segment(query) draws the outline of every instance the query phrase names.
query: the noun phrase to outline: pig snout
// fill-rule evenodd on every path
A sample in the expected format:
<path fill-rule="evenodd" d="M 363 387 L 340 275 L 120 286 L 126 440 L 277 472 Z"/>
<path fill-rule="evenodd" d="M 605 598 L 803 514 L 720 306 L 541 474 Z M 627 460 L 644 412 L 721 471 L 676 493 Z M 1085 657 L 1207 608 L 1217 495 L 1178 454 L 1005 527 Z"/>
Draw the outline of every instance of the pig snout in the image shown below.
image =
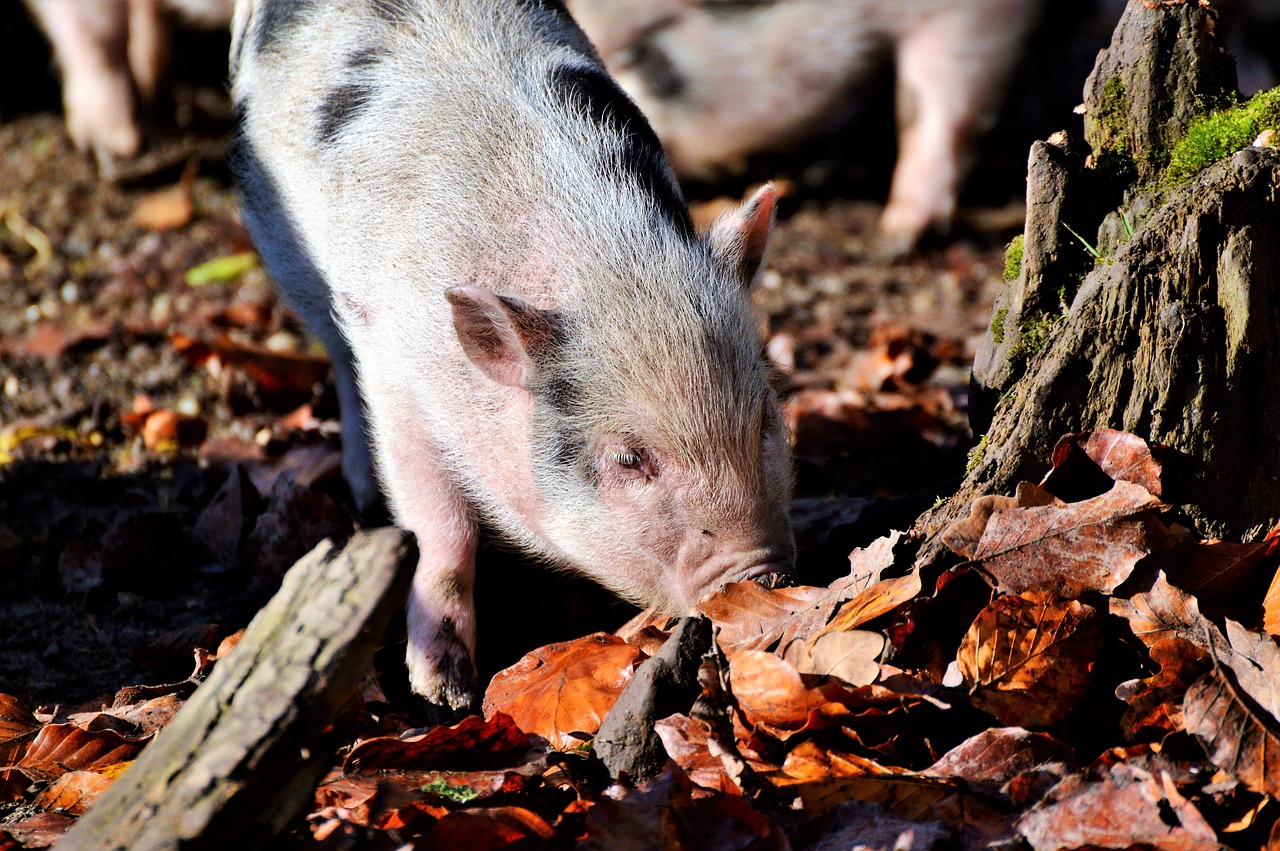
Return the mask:
<path fill-rule="evenodd" d="M 727 584 L 755 580 L 770 585 L 784 583 L 794 576 L 795 556 L 789 524 L 781 524 L 770 533 L 741 536 L 728 535 L 709 529 L 694 530 L 680 548 L 676 561 L 675 586 L 688 607 Z"/>

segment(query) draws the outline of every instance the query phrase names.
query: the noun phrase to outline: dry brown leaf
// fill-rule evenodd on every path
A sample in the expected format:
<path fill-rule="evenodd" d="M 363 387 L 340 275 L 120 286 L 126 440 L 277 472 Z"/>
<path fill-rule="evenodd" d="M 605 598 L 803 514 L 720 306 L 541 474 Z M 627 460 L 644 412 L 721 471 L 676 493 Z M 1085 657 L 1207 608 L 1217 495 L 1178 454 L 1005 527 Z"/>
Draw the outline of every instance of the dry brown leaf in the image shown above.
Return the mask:
<path fill-rule="evenodd" d="M 776 737 L 783 739 L 812 727 L 822 727 L 838 722 L 851 713 L 846 706 L 828 697 L 822 688 L 806 686 L 799 673 L 790 663 L 773 654 L 761 651 L 746 650 L 734 653 L 729 659 L 732 692 L 748 725 L 768 731 Z"/>
<path fill-rule="evenodd" d="M 1276 663 L 1279 652 L 1272 641 L 1270 649 L 1254 655 L 1263 656 L 1265 664 L 1246 657 L 1237 651 L 1219 655 L 1220 660 L 1228 664 L 1234 677 L 1220 666 L 1205 674 L 1187 691 L 1183 704 L 1183 712 L 1186 729 L 1201 740 L 1212 762 L 1255 791 L 1274 796 L 1280 793 L 1280 728 L 1274 706 L 1280 685 L 1277 681 Z M 1240 627 L 1227 622 L 1234 648 L 1245 642 Z"/>
<path fill-rule="evenodd" d="M 1127 578 L 1138 561 L 1148 553 L 1146 512 L 1167 507 L 1139 485 L 1119 481 L 1104 495 L 1074 503 L 1036 504 L 1038 497 L 1025 482 L 1019 485 L 1019 507 L 993 509 L 978 544 L 972 548 L 971 560 L 993 579 L 999 593 L 1018 593 L 1035 590 L 1049 591 L 1071 599 L 1091 590 L 1109 594 Z"/>
<path fill-rule="evenodd" d="M 458 812 L 450 812 L 434 824 L 426 836 L 428 846 L 432 848 L 451 849 L 497 849 L 514 845 L 550 839 L 555 831 L 536 813 L 521 807 L 498 807 L 494 808 L 474 808 Z"/>
<path fill-rule="evenodd" d="M 1266 631 L 1273 636 L 1280 637 L 1280 570 L 1277 570 L 1270 584 L 1263 601 L 1263 626 Z"/>
<path fill-rule="evenodd" d="M 566 749 L 581 745 L 584 740 L 582 734 L 594 734 L 620 693 L 632 679 L 636 668 L 646 657 L 641 651 L 615 636 L 598 633 L 569 642 L 547 645 L 528 654 L 517 663 L 494 676 L 486 691 L 483 704 L 485 713 L 503 712 L 511 716 L 523 731 L 544 736 L 555 748 Z"/>
<path fill-rule="evenodd" d="M 698 609 L 719 626 L 717 642 L 727 654 L 742 650 L 765 650 L 776 644 L 784 633 L 793 631 L 818 630 L 825 624 L 838 602 L 828 588 L 808 586 L 768 589 L 753 581 L 729 584 L 700 601 Z"/>
<path fill-rule="evenodd" d="M 70 771 L 100 769 L 106 766 L 131 760 L 140 752 L 148 737 L 130 740 L 110 728 L 90 732 L 70 723 L 45 725 L 17 766 L 34 779 L 51 781 Z"/>
<path fill-rule="evenodd" d="M 16 697 L 0 693 L 0 766 L 8 766 L 17 763 L 24 755 L 28 747 L 34 740 L 41 724 L 30 711 Z"/>
<path fill-rule="evenodd" d="M 1035 851 L 1064 851 L 1088 847 L 1117 848 L 1143 847 L 1165 851 L 1217 851 L 1221 848 L 1212 829 L 1196 808 L 1179 793 L 1167 776 L 1157 777 L 1138 767 L 1123 763 L 1112 766 L 1098 781 L 1074 775 L 1058 784 L 1045 799 L 1033 807 L 1018 820 L 1019 829 Z"/>
<path fill-rule="evenodd" d="M 797 638 L 810 638 L 826 625 L 836 607 L 845 600 L 862 596 L 878 579 L 881 571 L 893 564 L 893 547 L 901 536 L 899 531 L 850 553 L 850 573 L 825 588 L 810 586 L 767 589 L 754 582 L 732 583 L 705 597 L 699 604 L 698 608 L 719 626 L 717 641 L 726 654 L 742 650 L 766 650 L 776 646 L 785 647 Z M 874 593 L 868 597 L 868 606 L 880 598 Z"/>
<path fill-rule="evenodd" d="M 1176 637 L 1188 640 L 1207 650 L 1210 645 L 1209 632 L 1211 624 L 1201 615 L 1196 598 L 1170 584 L 1164 574 L 1160 571 L 1149 590 L 1135 595 L 1128 600 L 1114 599 L 1109 601 L 1110 613 L 1128 620 L 1133 634 L 1149 647 L 1160 641 Z"/>
<path fill-rule="evenodd" d="M 665 851 L 669 849 L 699 849 L 703 851 L 738 851 L 745 848 L 754 851 L 782 851 L 789 848 L 785 834 L 741 797 L 724 795 L 705 795 L 674 767 L 617 800 L 602 795 L 586 815 L 584 835 L 574 847 L 579 851 Z"/>
<path fill-rule="evenodd" d="M 920 777 L 907 770 L 880 765 L 867 758 L 823 749 L 811 740 L 796 747 L 789 753 L 781 771 L 770 774 L 767 779 L 776 787 L 799 799 L 806 814 L 810 816 L 826 813 L 848 801 L 857 800 L 878 804 L 897 816 L 914 821 L 929 821 L 936 807 L 957 795 L 957 788 L 951 781 Z"/>
<path fill-rule="evenodd" d="M 711 728 L 707 722 L 680 714 L 676 714 L 655 722 L 655 730 L 661 739 L 667 753 L 695 784 L 704 788 L 728 794 L 741 795 L 743 791 L 732 778 L 723 759 L 710 751 Z M 753 770 L 760 772 L 772 770 L 773 766 L 764 762 L 754 753 L 739 743 L 737 747 L 739 753 Z"/>
<path fill-rule="evenodd" d="M 1155 565 L 1163 569 L 1171 583 L 1196 597 L 1204 605 L 1231 608 L 1256 595 L 1265 575 L 1262 571 L 1273 566 L 1280 551 L 1280 540 L 1269 538 L 1262 542 L 1247 543 L 1213 540 L 1184 543 L 1156 556 Z"/>
<path fill-rule="evenodd" d="M 154 231 L 164 231 L 183 226 L 190 222 L 194 210 L 189 186 L 178 185 L 150 193 L 139 199 L 134 208 L 131 217 L 133 224 L 141 228 Z"/>
<path fill-rule="evenodd" d="M 1002 784 L 1016 776 L 1051 761 L 1064 761 L 1072 759 L 1072 748 L 1047 734 L 1033 732 L 1017 727 L 1004 727 L 985 730 L 954 747 L 921 774 L 929 776 L 959 778 L 971 783 Z"/>
<path fill-rule="evenodd" d="M 841 632 L 823 632 L 810 643 L 801 638 L 793 640 L 784 651 L 783 658 L 794 666 L 798 673 L 835 677 L 854 686 L 870 684 L 879 677 L 880 666 L 877 660 L 884 648 L 885 640 L 881 634 L 867 631 L 850 630 Z"/>
<path fill-rule="evenodd" d="M 343 764 L 343 772 L 347 774 L 402 768 L 428 768 L 458 757 L 472 760 L 476 758 L 523 754 L 530 746 L 528 738 L 509 715 L 499 711 L 493 711 L 485 718 L 470 716 L 450 727 L 441 726 L 402 737 L 383 736 L 365 739 L 350 750 Z"/>
<path fill-rule="evenodd" d="M 92 771 L 78 770 L 69 772 L 58 778 L 41 792 L 33 801 L 34 806 L 43 811 L 55 811 L 72 815 L 80 815 L 95 803 L 114 781 L 112 776 Z"/>
<path fill-rule="evenodd" d="M 1082 489 L 1077 480 L 1089 474 L 1079 472 L 1078 467 L 1086 465 L 1097 473 L 1104 483 L 1088 494 L 1100 493 L 1110 487 L 1106 480 L 1129 482 L 1140 486 L 1158 498 L 1162 493 L 1162 465 L 1154 455 L 1148 443 L 1136 435 L 1110 429 L 1099 429 L 1094 431 L 1068 435 L 1059 440 L 1053 451 L 1053 468 L 1041 483 L 1043 488 L 1062 498 L 1073 498 L 1069 495 Z M 1076 480 L 1069 484 L 1063 480 L 1069 477 Z"/>
<path fill-rule="evenodd" d="M 1061 600 L 1046 592 L 1031 592 L 1023 595 L 998 597 L 979 614 L 962 641 L 956 660 L 975 706 L 997 717 L 1003 724 L 1027 727 L 1045 727 L 1061 719 L 1078 703 L 1088 684 L 1091 668 L 1101 648 L 1101 636 L 1093 608 L 1079 602 Z"/>
<path fill-rule="evenodd" d="M 1020 482 L 1013 497 L 993 495 L 976 498 L 970 508 L 970 515 L 955 522 L 942 534 L 942 542 L 962 556 L 971 559 L 993 514 L 1002 510 L 1066 504 L 1051 493 L 1029 482 Z"/>
<path fill-rule="evenodd" d="M 818 635 L 851 630 L 887 613 L 916 597 L 922 588 L 918 571 L 913 571 L 905 576 L 880 581 L 866 589 L 843 605 L 833 619 Z"/>
<path fill-rule="evenodd" d="M 1151 661 L 1159 666 L 1158 672 L 1148 678 L 1122 683 L 1117 690 L 1117 696 L 1131 706 L 1121 721 L 1121 728 L 1128 740 L 1158 739 L 1169 733 L 1184 730 L 1183 701 L 1189 686 L 1202 676 L 1211 663 L 1208 653 L 1202 648 L 1182 638 L 1169 638 L 1157 642 L 1148 649 Z"/>

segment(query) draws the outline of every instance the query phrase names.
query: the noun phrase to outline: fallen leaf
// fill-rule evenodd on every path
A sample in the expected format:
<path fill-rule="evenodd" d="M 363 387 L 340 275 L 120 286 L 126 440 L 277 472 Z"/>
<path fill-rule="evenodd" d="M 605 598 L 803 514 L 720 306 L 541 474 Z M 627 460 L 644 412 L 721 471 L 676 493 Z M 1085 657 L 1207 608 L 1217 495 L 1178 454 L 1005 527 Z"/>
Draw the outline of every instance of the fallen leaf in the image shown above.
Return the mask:
<path fill-rule="evenodd" d="M 789 847 L 784 833 L 741 797 L 722 795 L 695 797 L 696 787 L 675 767 L 627 793 L 619 801 L 603 795 L 588 812 L 585 821 L 585 835 L 574 847 L 580 851 L 664 851 L 668 849 L 699 849 L 703 851 L 737 851 L 742 848 L 757 851 L 782 851 Z"/>
<path fill-rule="evenodd" d="M 662 741 L 667 754 L 686 774 L 692 782 L 703 788 L 734 795 L 742 795 L 742 790 L 732 778 L 721 756 L 712 753 L 709 741 L 712 737 L 711 728 L 706 721 L 679 714 L 658 720 L 655 724 L 655 730 Z M 738 749 L 750 767 L 758 772 L 769 770 L 773 767 L 760 760 L 757 755 L 739 744 Z"/>
<path fill-rule="evenodd" d="M 1003 724 L 1030 727 L 1048 726 L 1064 718 L 1085 694 L 1092 666 L 1101 650 L 1101 635 L 1093 608 L 1079 602 L 1061 600 L 1048 593 L 1043 591 L 997 598 L 980 613 L 961 643 L 956 661 L 975 706 L 997 717 Z"/>
<path fill-rule="evenodd" d="M 1221 848 L 1212 829 L 1197 809 L 1180 794 L 1166 775 L 1158 778 L 1137 767 L 1122 763 L 1113 766 L 1098 779 L 1089 779 L 1079 775 L 1070 776 L 1054 787 L 1049 796 L 1018 818 L 1018 828 L 1035 851 L 1064 851 L 1089 847 L 1116 848 L 1142 847 L 1168 851 L 1216 851 Z"/>
<path fill-rule="evenodd" d="M 494 712 L 487 718 L 469 716 L 453 726 L 433 728 L 425 733 L 396 737 L 377 737 L 364 740 L 351 749 L 343 763 L 343 771 L 347 774 L 403 768 L 430 768 L 449 760 L 475 760 L 510 754 L 522 754 L 530 748 L 528 737 L 511 717 L 501 712 Z"/>
<path fill-rule="evenodd" d="M 792 664 L 800 674 L 812 674 L 822 676 L 833 676 L 855 686 L 870 684 L 878 678 L 880 671 L 878 657 L 884 649 L 885 640 L 881 634 L 867 631 L 850 630 L 839 632 L 823 632 L 810 642 L 798 638 L 792 641 L 783 654 L 783 658 Z"/>
<path fill-rule="evenodd" d="M 221 564 L 230 566 L 239 564 L 241 554 L 259 514 L 265 509 L 266 503 L 251 481 L 243 465 L 236 464 L 227 479 L 197 518 L 191 533 Z"/>
<path fill-rule="evenodd" d="M 1109 612 L 1127 620 L 1134 635 L 1150 648 L 1159 642 L 1172 638 L 1182 638 L 1207 650 L 1211 645 L 1210 635 L 1213 628 L 1200 612 L 1195 597 L 1170 584 L 1163 572 L 1158 572 L 1149 590 L 1135 594 L 1129 599 L 1113 599 L 1109 601 Z"/>
<path fill-rule="evenodd" d="M 243 252 L 212 259 L 187 270 L 183 278 L 189 286 L 197 287 L 212 283 L 223 283 L 233 281 L 258 265 L 257 255 L 253 252 Z"/>
<path fill-rule="evenodd" d="M 148 737 L 130 739 L 111 729 L 87 731 L 72 723 L 57 723 L 44 726 L 24 756 L 17 764 L 27 775 L 37 780 L 52 781 L 70 771 L 95 769 L 131 760 L 140 752 Z"/>
<path fill-rule="evenodd" d="M 849 708 L 827 696 L 822 689 L 805 685 L 799 672 L 788 662 L 774 654 L 761 651 L 743 650 L 729 656 L 729 662 L 732 692 L 748 724 L 752 727 L 762 727 L 776 737 L 784 738 L 812 727 L 829 726 L 849 714 Z"/>
<path fill-rule="evenodd" d="M 474 849 L 478 851 L 488 851 L 513 846 L 523 847 L 532 842 L 551 839 L 555 831 L 536 813 L 521 807 L 499 807 L 495 808 L 475 808 L 447 814 L 434 824 L 426 836 L 429 847 L 443 849 Z"/>
<path fill-rule="evenodd" d="M 927 776 L 962 779 L 970 783 L 1003 784 L 1024 772 L 1032 770 L 1046 762 L 1071 760 L 1073 755 L 1071 747 L 1047 734 L 1029 731 L 1019 727 L 1005 727 L 984 730 L 951 749 L 922 773 Z"/>
<path fill-rule="evenodd" d="M 17 698 L 7 694 L 0 693 L 0 766 L 7 766 L 15 764 L 20 760 L 42 725 L 28 709 Z"/>
<path fill-rule="evenodd" d="M 304 555 L 309 552 L 323 539 L 332 539 L 338 547 L 350 537 L 354 527 L 350 516 L 325 493 L 297 482 L 288 474 L 278 477 L 268 497 L 266 506 L 246 539 L 242 553 L 244 566 L 256 575 L 277 580 Z"/>
<path fill-rule="evenodd" d="M 1280 794 L 1280 727 L 1275 716 L 1257 706 L 1222 667 L 1215 667 L 1189 688 L 1182 704 L 1186 730 L 1199 738 L 1213 763 L 1256 792 L 1273 796 Z"/>
<path fill-rule="evenodd" d="M 1018 487 L 1018 507 L 996 507 L 991 512 L 979 541 L 973 548 L 969 558 L 985 573 L 991 576 L 997 592 L 1009 594 L 1042 589 L 1070 599 L 1092 590 L 1109 594 L 1127 578 L 1138 561 L 1148 554 L 1146 512 L 1167 507 L 1139 485 L 1119 481 L 1103 495 L 1078 502 L 1045 504 L 1033 486 L 1023 483 Z"/>
<path fill-rule="evenodd" d="M 838 806 L 825 816 L 801 831 L 800 837 L 814 839 L 799 846 L 814 851 L 879 851 L 883 849 L 895 851 L 926 851 L 942 846 L 952 838 L 952 829 L 940 821 L 920 822 L 899 818 L 878 805 L 860 801 L 849 801 Z"/>
<path fill-rule="evenodd" d="M 557 749 L 570 749 L 583 744 L 583 736 L 595 733 L 620 693 L 633 678 L 637 666 L 646 658 L 643 653 L 616 636 L 597 633 L 574 641 L 548 645 L 531 652 L 514 665 L 496 674 L 487 688 L 483 703 L 486 715 L 501 712 L 510 715 L 522 730 L 543 736 Z"/>
<path fill-rule="evenodd" d="M 114 781 L 113 777 L 92 771 L 78 770 L 69 772 L 59 777 L 37 795 L 33 802 L 34 806 L 41 810 L 59 812 L 77 816 L 82 814 L 98 800 Z"/>
<path fill-rule="evenodd" d="M 189 187 L 178 185 L 144 195 L 135 205 L 131 217 L 132 223 L 141 228 L 154 231 L 164 231 L 184 226 L 190 222 L 193 211 L 193 205 Z"/>
<path fill-rule="evenodd" d="M 1263 610 L 1264 614 L 1263 623 L 1264 629 L 1273 636 L 1280 637 L 1280 570 L 1277 570 L 1271 581 L 1263 601 Z"/>
<path fill-rule="evenodd" d="M 843 605 L 828 625 L 820 632 L 818 636 L 851 630 L 892 611 L 901 605 L 915 598 L 921 590 L 921 582 L 918 570 L 904 576 L 880 581 L 863 591 Z"/>
<path fill-rule="evenodd" d="M 1121 728 L 1128 740 L 1161 740 L 1166 734 L 1184 730 L 1183 701 L 1189 687 L 1205 673 L 1212 663 L 1208 653 L 1198 646 L 1181 638 L 1170 638 L 1157 642 L 1149 648 L 1148 653 L 1153 663 L 1159 666 L 1157 673 L 1144 679 L 1122 683 L 1117 689 L 1117 696 L 1129 704 L 1129 709 L 1121 721 Z"/>
<path fill-rule="evenodd" d="M 1052 468 L 1041 483 L 1042 488 L 1067 501 L 1074 501 L 1095 496 L 1109 490 L 1112 481 L 1129 482 L 1140 486 L 1156 497 L 1162 496 L 1162 465 L 1148 443 L 1137 435 L 1110 429 L 1100 429 L 1092 431 L 1066 435 L 1057 442 L 1052 455 Z"/>
<path fill-rule="evenodd" d="M 54 813 L 39 813 L 30 817 L 6 824 L 0 828 L 0 841 L 6 832 L 19 841 L 22 848 L 48 848 L 56 846 L 67 832 L 75 823 L 74 819 L 65 815 Z"/>
<path fill-rule="evenodd" d="M 894 595 L 870 590 L 878 580 L 881 572 L 894 563 L 893 549 L 903 533 L 895 532 L 849 554 L 850 572 L 827 587 L 802 586 L 767 589 L 755 582 L 731 583 L 699 601 L 698 608 L 720 627 L 716 641 L 727 654 L 742 650 L 766 650 L 775 646 L 785 647 L 798 638 L 808 639 L 827 625 L 835 608 L 847 599 L 862 598 L 869 611 L 874 610 Z M 910 583 L 890 580 L 894 585 L 888 587 L 904 590 Z"/>

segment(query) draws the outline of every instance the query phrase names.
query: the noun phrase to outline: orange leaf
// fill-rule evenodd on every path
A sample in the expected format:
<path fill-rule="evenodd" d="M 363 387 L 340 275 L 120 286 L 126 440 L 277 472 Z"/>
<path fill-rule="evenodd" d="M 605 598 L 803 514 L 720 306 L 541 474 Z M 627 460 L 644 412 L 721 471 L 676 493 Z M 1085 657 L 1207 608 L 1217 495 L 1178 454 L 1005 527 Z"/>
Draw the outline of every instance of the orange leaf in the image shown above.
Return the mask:
<path fill-rule="evenodd" d="M 494 676 L 486 691 L 483 703 L 485 713 L 504 712 L 510 715 L 524 731 L 543 736 L 556 748 L 567 749 L 580 745 L 584 741 L 582 734 L 594 734 L 621 692 L 632 679 L 636 668 L 646 657 L 641 651 L 613 635 L 598 633 L 569 642 L 547 645 L 528 654 L 517 663 Z"/>
<path fill-rule="evenodd" d="M 45 725 L 17 767 L 35 779 L 51 781 L 72 770 L 89 770 L 133 759 L 141 750 L 146 740 L 129 740 L 114 730 L 106 729 L 90 732 L 70 723 Z"/>
<path fill-rule="evenodd" d="M 458 757 L 473 760 L 477 757 L 490 757 L 501 754 L 523 753 L 531 747 L 528 738 L 510 717 L 500 712 L 492 712 L 488 719 L 471 716 L 450 727 L 436 727 L 423 734 L 403 738 L 377 737 L 364 740 L 355 746 L 344 761 L 343 770 L 348 773 L 366 772 L 398 768 L 427 768 Z"/>
<path fill-rule="evenodd" d="M 905 576 L 881 581 L 871 586 L 843 605 L 835 617 L 818 635 L 835 632 L 852 630 L 894 609 L 915 597 L 921 591 L 921 581 L 918 571 L 913 571 Z"/>
<path fill-rule="evenodd" d="M 80 815 L 95 803 L 98 799 L 114 782 L 114 778 L 96 772 L 79 770 L 65 773 L 37 795 L 33 803 L 38 809 Z"/>
<path fill-rule="evenodd" d="M 1280 794 L 1280 730 L 1274 717 L 1258 709 L 1221 667 L 1206 674 L 1187 691 L 1183 706 L 1186 729 L 1202 741 L 1211 761 L 1254 791 L 1273 796 Z"/>
<path fill-rule="evenodd" d="M 1159 778 L 1136 766 L 1123 763 L 1113 766 L 1097 781 L 1077 775 L 1067 778 L 1051 790 L 1050 794 L 1021 817 L 1018 822 L 1019 829 L 1035 849 L 1118 848 L 1142 847 L 1174 851 L 1214 851 L 1221 848 L 1214 832 L 1194 805 L 1181 796 L 1166 775 Z"/>
<path fill-rule="evenodd" d="M 1045 592 L 1033 592 L 1022 595 L 997 598 L 980 613 L 960 644 L 957 661 L 975 706 L 996 716 L 1002 723 L 1026 727 L 1049 726 L 1064 717 L 1084 695 L 1091 668 L 1101 649 L 1101 636 L 1093 608 L 1082 603 L 1060 600 Z"/>

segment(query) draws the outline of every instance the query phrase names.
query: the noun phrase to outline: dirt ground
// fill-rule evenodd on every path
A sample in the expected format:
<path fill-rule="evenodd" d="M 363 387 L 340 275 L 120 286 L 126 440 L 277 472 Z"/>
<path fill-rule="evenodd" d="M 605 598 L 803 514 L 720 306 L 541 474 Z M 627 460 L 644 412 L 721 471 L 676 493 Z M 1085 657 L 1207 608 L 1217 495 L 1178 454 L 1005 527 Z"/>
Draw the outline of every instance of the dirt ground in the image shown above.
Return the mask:
<path fill-rule="evenodd" d="M 187 52 L 181 80 L 149 153 L 109 181 L 69 145 L 58 114 L 56 84 L 40 41 L 10 10 L 4 13 L 11 49 L 0 72 L 12 85 L 0 109 L 0 591 L 0 689 L 35 704 L 71 706 L 131 683 L 172 681 L 190 671 L 190 647 L 240 628 L 272 590 L 272 571 L 254 571 L 212 548 L 200 530 L 215 495 L 238 465 L 265 497 L 285 469 L 343 516 L 317 509 L 284 531 L 313 544 L 320 533 L 355 522 L 336 465 L 335 403 L 319 356 L 258 267 L 193 286 L 186 273 L 206 262 L 251 251 L 223 162 L 229 111 L 218 81 L 216 35 Z M 876 260 L 871 239 L 892 151 L 887 115 L 843 148 L 831 141 L 789 163 L 766 166 L 789 187 L 757 299 L 768 326 L 770 354 L 786 369 L 788 414 L 797 431 L 797 523 L 803 579 L 838 570 L 849 547 L 906 524 L 961 475 L 970 441 L 965 416 L 967 369 L 999 283 L 1005 243 L 1022 228 L 1021 173 L 1029 140 L 1043 134 L 1052 103 L 1071 105 L 1082 48 L 1072 43 L 1042 61 L 1066 63 L 1056 101 L 1046 105 L 1032 82 L 1020 81 L 1010 113 L 1021 118 L 996 130 L 952 238 L 933 240 L 916 256 L 897 264 Z M 632 610 L 590 586 L 534 568 L 508 570 L 513 557 L 494 548 L 485 552 L 480 569 L 481 667 L 490 674 L 535 645 L 619 625 Z M 695 187 L 698 206 L 744 187 Z M 172 433 L 149 432 L 153 411 L 168 412 Z"/>

